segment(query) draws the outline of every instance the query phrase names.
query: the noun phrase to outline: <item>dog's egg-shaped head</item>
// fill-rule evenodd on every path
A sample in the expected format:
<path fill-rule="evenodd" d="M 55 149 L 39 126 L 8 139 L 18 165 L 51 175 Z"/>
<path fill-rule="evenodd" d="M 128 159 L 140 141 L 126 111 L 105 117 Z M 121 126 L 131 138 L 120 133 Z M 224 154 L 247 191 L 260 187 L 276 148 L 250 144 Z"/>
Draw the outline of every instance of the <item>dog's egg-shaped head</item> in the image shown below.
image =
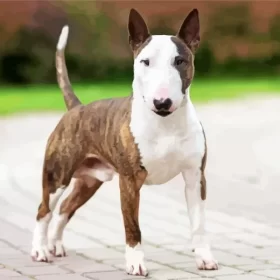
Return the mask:
<path fill-rule="evenodd" d="M 134 70 L 133 93 L 136 98 L 143 98 L 149 109 L 161 116 L 167 116 L 173 112 L 182 105 L 194 75 L 194 54 L 199 45 L 200 40 L 199 23 L 199 18 L 197 9 L 192 10 L 185 19 L 176 36 L 160 35 L 151 35 L 147 26 L 143 18 L 136 10 L 132 9 L 130 12 L 128 24 L 129 38 L 129 43 L 132 49 L 134 56 Z"/>

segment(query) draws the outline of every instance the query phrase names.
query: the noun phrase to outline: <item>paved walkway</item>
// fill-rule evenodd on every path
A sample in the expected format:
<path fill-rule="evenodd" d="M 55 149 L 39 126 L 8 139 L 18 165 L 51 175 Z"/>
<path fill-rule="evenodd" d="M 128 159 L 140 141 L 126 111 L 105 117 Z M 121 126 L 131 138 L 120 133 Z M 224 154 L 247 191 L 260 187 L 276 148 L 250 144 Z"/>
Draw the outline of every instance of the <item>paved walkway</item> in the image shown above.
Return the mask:
<path fill-rule="evenodd" d="M 280 99 L 259 100 L 238 101 L 231 103 L 217 103 L 197 107 L 201 119 L 204 124 L 208 140 L 209 158 L 207 171 L 209 196 L 208 197 L 207 226 L 212 242 L 213 251 L 222 268 L 217 271 L 200 272 L 196 270 L 192 253 L 189 247 L 189 224 L 183 192 L 183 181 L 181 176 L 162 186 L 145 187 L 142 191 L 140 215 L 140 220 L 148 268 L 150 272 L 149 279 L 160 280 L 212 279 L 221 280 L 257 280 L 280 279 L 280 178 L 279 165 L 280 151 L 279 147 L 280 137 Z M 69 224 L 65 233 L 65 244 L 68 249 L 68 257 L 56 259 L 54 263 L 50 264 L 32 262 L 29 256 L 33 228 L 37 209 L 41 194 L 41 173 L 44 148 L 48 135 L 57 123 L 60 115 L 48 114 L 34 114 L 9 118 L 0 120 L 0 280 L 11 279 L 24 279 L 53 280 L 57 279 L 80 280 L 118 280 L 141 279 L 141 277 L 128 276 L 124 272 L 124 233 L 120 208 L 117 179 L 104 185 L 94 198 L 81 208 Z"/>

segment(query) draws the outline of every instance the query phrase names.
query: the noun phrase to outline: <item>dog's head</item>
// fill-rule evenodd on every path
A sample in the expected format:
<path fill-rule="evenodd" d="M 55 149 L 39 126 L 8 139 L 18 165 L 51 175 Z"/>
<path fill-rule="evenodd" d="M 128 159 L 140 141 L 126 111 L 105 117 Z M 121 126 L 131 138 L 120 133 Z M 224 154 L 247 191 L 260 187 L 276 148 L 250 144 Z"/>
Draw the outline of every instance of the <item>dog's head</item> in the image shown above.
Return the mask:
<path fill-rule="evenodd" d="M 129 43 L 134 54 L 134 76 L 133 85 L 134 97 L 142 97 L 149 109 L 161 116 L 167 116 L 173 112 L 182 105 L 194 75 L 194 54 L 199 45 L 200 39 L 200 34 L 199 17 L 197 8 L 191 11 L 184 21 L 176 36 L 158 35 L 151 35 L 147 26 L 143 18 L 136 10 L 132 9 L 130 12 L 128 24 L 129 38 Z"/>

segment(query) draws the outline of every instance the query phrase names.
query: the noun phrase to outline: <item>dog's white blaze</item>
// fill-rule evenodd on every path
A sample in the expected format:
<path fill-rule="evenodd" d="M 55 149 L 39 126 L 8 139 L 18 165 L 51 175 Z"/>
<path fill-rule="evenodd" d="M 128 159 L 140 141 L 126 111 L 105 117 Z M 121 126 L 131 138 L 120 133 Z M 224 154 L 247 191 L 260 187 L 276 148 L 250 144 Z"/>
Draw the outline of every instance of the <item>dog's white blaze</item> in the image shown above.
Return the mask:
<path fill-rule="evenodd" d="M 126 260 L 126 269 L 127 273 L 134 275 L 140 274 L 140 268 L 141 268 L 143 276 L 147 274 L 147 270 L 145 266 L 144 259 L 144 253 L 142 250 L 141 244 L 138 243 L 135 247 L 131 247 L 127 245 L 126 248 L 125 258 Z"/>
<path fill-rule="evenodd" d="M 182 83 L 179 72 L 173 67 L 174 59 L 178 55 L 177 46 L 171 41 L 171 36 L 163 35 L 154 35 L 151 40 L 142 50 L 136 58 L 134 62 L 134 70 L 133 91 L 134 95 L 145 99 L 147 105 L 152 111 L 154 108 L 153 100 L 162 98 L 161 89 L 162 88 L 166 89 L 164 96 L 168 97 L 172 100 L 174 109 L 177 109 L 181 104 L 183 102 L 184 96 L 182 92 Z M 145 66 L 141 61 L 142 60 L 149 59 L 151 65 Z"/>
<path fill-rule="evenodd" d="M 59 50 L 63 50 L 66 46 L 68 38 L 69 31 L 69 27 L 67 26 L 68 25 L 64 26 L 61 32 L 58 43 L 57 44 L 57 49 Z"/>
<path fill-rule="evenodd" d="M 186 97 L 186 104 L 167 117 L 161 117 L 157 115 L 148 108 L 142 98 L 134 98 L 132 105 L 132 110 L 130 128 L 133 135 L 138 146 L 140 154 L 142 159 L 142 163 L 148 172 L 148 176 L 145 183 L 150 185 L 157 184 L 162 184 L 167 182 L 186 169 L 191 167 L 199 169 L 205 148 L 204 143 L 204 138 L 202 128 L 188 94 Z"/>

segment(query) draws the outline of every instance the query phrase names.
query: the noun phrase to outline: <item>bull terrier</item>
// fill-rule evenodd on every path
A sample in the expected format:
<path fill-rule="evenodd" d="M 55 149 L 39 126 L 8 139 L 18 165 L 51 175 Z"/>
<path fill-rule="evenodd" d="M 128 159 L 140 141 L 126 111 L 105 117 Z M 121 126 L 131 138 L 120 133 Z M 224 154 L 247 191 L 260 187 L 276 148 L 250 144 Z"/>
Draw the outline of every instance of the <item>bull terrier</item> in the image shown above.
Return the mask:
<path fill-rule="evenodd" d="M 126 270 L 127 274 L 147 276 L 148 272 L 144 259 L 144 253 L 141 248 L 141 232 L 138 219 L 139 213 L 140 191 L 143 185 L 159 185 L 167 182 L 181 173 L 185 183 L 185 194 L 191 228 L 193 250 L 198 269 L 207 270 L 217 270 L 218 265 L 212 254 L 206 235 L 205 224 L 206 181 L 205 174 L 207 151 L 205 134 L 190 98 L 190 88 L 194 75 L 194 56 L 200 41 L 200 27 L 198 9 L 192 10 L 183 22 L 176 36 L 158 35 L 151 35 L 143 18 L 135 9 L 131 9 L 128 21 L 129 41 L 134 57 L 134 77 L 132 85 L 133 92 L 129 97 L 100 100 L 84 106 L 73 92 L 68 76 L 64 52 L 67 43 L 69 30 L 68 26 L 63 27 L 57 46 L 56 57 L 57 78 L 68 110 L 63 116 L 49 137 L 45 152 L 42 179 L 42 201 L 38 210 L 32 245 L 31 257 L 36 261 L 50 261 L 52 256 L 66 256 L 62 240 L 64 228 L 77 210 L 93 196 L 103 183 L 111 180 L 115 174 L 119 175 L 120 198 L 126 239 Z M 73 177 L 75 181 L 73 192 L 61 203 L 59 213 L 54 222 L 54 230 L 48 237 L 48 227 L 56 204 Z"/>

